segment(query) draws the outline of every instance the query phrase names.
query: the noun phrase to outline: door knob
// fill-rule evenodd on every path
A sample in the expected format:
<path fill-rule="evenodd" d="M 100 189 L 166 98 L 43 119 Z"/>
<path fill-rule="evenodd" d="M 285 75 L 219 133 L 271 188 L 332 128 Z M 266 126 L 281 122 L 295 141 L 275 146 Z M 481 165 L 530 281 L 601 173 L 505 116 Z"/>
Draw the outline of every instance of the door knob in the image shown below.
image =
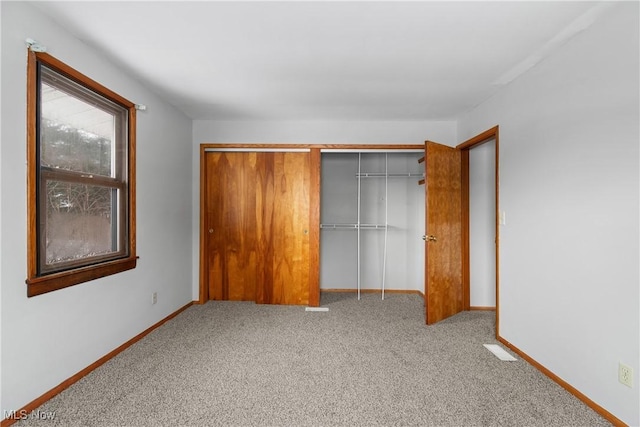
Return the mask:
<path fill-rule="evenodd" d="M 436 237 L 432 235 L 426 236 L 423 235 L 422 239 L 426 241 L 430 241 L 435 242 L 437 241 L 437 239 Z"/>
<path fill-rule="evenodd" d="M 209 229 L 209 232 L 210 234 L 213 233 L 214 230 L 213 229 Z"/>

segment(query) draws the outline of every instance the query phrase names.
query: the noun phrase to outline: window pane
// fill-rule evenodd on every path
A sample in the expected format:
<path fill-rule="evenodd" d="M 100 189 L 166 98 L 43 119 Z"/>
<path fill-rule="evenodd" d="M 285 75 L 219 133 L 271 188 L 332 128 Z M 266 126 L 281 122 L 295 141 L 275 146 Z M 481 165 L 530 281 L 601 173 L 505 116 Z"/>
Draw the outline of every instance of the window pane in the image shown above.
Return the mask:
<path fill-rule="evenodd" d="M 118 251 L 117 226 L 117 209 L 116 202 L 118 189 L 59 181 L 48 181 L 46 187 L 47 208 L 46 229 L 46 265 L 55 267 L 57 263 L 84 259 L 100 255 L 104 255 Z"/>
<path fill-rule="evenodd" d="M 114 176 L 113 165 L 113 145 L 115 122 L 114 115 L 96 107 L 47 84 L 41 83 L 41 121 L 40 125 L 41 147 L 40 157 L 42 166 L 57 168 L 73 171 L 105 176 Z"/>

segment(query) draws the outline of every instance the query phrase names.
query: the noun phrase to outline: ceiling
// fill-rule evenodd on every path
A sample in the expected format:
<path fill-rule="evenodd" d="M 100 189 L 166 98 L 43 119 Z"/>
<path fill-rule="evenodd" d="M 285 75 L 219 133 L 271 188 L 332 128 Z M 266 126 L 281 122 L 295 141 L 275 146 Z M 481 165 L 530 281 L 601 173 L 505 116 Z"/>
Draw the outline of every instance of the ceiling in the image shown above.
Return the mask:
<path fill-rule="evenodd" d="M 605 3 L 561 1 L 508 2 L 460 1 L 363 2 L 323 1 L 255 2 L 187 1 L 69 2 L 47 1 L 33 4 L 77 37 L 87 43 L 193 119 L 230 120 L 446 120 L 455 118 L 492 96 L 500 87 L 517 77 L 598 18 Z M 55 56 L 55 46 L 48 46 L 50 52 Z"/>

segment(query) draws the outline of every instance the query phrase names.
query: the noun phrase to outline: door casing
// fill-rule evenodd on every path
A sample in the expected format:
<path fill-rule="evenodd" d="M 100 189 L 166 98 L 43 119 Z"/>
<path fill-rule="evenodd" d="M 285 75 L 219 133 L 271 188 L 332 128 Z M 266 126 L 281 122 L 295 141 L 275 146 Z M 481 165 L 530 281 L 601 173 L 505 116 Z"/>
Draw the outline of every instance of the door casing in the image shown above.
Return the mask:
<path fill-rule="evenodd" d="M 495 331 L 496 337 L 499 337 L 499 244 L 499 212 L 499 126 L 497 125 L 459 144 L 456 148 L 461 150 L 462 200 L 462 249 L 463 271 L 463 301 L 465 310 L 470 310 L 470 230 L 469 225 L 470 221 L 469 198 L 469 151 L 491 140 L 495 140 L 495 189 L 495 264 L 495 297 L 496 302 L 495 313 Z"/>

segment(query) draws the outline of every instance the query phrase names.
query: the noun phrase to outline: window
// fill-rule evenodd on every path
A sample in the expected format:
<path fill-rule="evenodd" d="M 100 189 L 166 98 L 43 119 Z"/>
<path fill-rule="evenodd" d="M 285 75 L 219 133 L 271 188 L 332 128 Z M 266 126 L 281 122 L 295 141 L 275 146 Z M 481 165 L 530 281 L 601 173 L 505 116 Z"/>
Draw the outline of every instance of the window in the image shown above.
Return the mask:
<path fill-rule="evenodd" d="M 34 296 L 134 268 L 136 264 L 135 241 L 135 105 L 51 56 L 47 54 L 29 51 L 27 88 L 28 240 L 28 296 Z"/>

